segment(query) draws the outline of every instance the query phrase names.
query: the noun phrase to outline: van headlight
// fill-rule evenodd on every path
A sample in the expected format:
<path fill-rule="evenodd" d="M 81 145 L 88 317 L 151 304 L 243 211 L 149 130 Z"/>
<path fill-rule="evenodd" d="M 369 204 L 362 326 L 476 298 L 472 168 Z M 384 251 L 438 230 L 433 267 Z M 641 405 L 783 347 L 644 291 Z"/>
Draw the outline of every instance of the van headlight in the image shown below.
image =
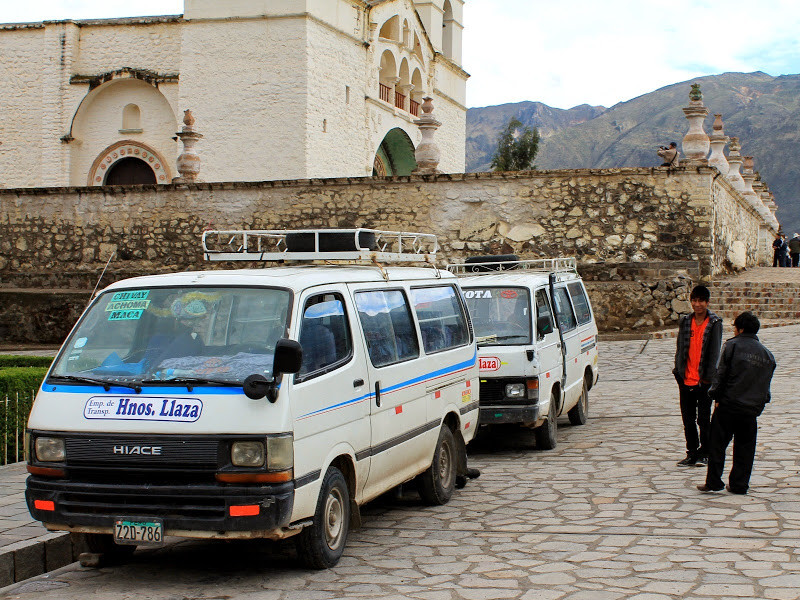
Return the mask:
<path fill-rule="evenodd" d="M 239 442 L 234 442 L 231 447 L 231 461 L 234 466 L 243 467 L 261 467 L 265 464 L 266 452 L 264 443 L 259 441 L 241 441 Z"/>
<path fill-rule="evenodd" d="M 519 398 L 525 398 L 527 395 L 526 391 L 526 387 L 524 383 L 515 383 L 511 384 L 507 384 L 505 387 L 505 396 L 508 398 L 518 399 Z"/>
<path fill-rule="evenodd" d="M 281 435 L 279 436 L 272 436 L 267 438 L 267 466 L 268 470 L 287 470 L 293 468 L 293 435 Z"/>
<path fill-rule="evenodd" d="M 63 462 L 65 459 L 65 446 L 63 438 L 41 437 L 37 437 L 35 441 L 35 455 L 38 461 L 45 462 Z"/>

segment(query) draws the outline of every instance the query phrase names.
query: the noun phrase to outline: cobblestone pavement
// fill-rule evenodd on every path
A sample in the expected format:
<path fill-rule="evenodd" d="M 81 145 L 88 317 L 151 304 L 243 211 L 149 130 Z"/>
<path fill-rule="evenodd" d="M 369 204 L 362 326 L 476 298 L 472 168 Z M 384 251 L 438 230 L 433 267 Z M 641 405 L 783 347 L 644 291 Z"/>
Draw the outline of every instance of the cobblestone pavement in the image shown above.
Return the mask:
<path fill-rule="evenodd" d="M 675 384 L 671 374 L 675 340 L 608 342 L 601 344 L 601 378 L 590 396 L 590 421 L 579 428 L 560 423 L 558 448 L 547 453 L 525 448 L 522 439 L 506 434 L 470 447 L 471 461 L 483 475 L 458 493 L 446 507 L 422 507 L 413 493 L 374 502 L 364 510 L 364 527 L 352 534 L 345 555 L 337 568 L 319 572 L 304 571 L 294 563 L 289 544 L 180 542 L 158 550 L 138 551 L 129 564 L 93 570 L 73 566 L 1 591 L 0 598 L 82 600 L 86 597 L 189 600 L 206 599 L 321 600 L 331 598 L 362 598 L 440 600 L 518 599 L 529 600 L 636 600 L 753 598 L 781 600 L 800 599 L 800 438 L 797 434 L 800 406 L 795 401 L 800 375 L 800 325 L 766 330 L 761 337 L 779 359 L 771 403 L 761 417 L 756 462 L 749 495 L 699 494 L 694 486 L 704 480 L 704 469 L 675 467 L 684 454 Z"/>

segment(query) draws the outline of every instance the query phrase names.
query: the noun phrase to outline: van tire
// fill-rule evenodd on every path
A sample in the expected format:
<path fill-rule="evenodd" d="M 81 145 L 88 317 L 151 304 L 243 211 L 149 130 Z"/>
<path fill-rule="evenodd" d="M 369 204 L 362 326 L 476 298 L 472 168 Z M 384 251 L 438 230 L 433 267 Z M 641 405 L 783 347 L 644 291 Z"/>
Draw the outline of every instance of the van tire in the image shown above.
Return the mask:
<path fill-rule="evenodd" d="M 568 417 L 570 422 L 573 426 L 582 425 L 586 423 L 588 415 L 588 388 L 585 378 L 582 387 L 582 391 L 577 404 L 573 408 L 568 411 Z"/>
<path fill-rule="evenodd" d="M 346 479 L 339 469 L 330 466 L 323 480 L 312 524 L 304 528 L 294 539 L 299 559 L 307 567 L 319 570 L 335 566 L 343 554 L 347 540 L 350 522 L 350 499 Z"/>
<path fill-rule="evenodd" d="M 432 462 L 428 469 L 419 476 L 419 493 L 423 501 L 428 505 L 434 506 L 446 504 L 450 499 L 454 491 L 457 472 L 457 452 L 455 440 L 452 432 L 444 423 L 441 428 Z"/>
<path fill-rule="evenodd" d="M 120 545 L 115 543 L 112 534 L 85 533 L 79 534 L 82 538 L 89 552 L 98 554 L 102 554 L 111 559 L 121 560 L 130 557 L 136 549 L 136 545 Z"/>
<path fill-rule="evenodd" d="M 557 424 L 556 409 L 558 400 L 554 389 L 551 396 L 547 418 L 545 422 L 534 430 L 534 435 L 536 440 L 536 444 L 539 449 L 546 450 L 551 450 L 557 447 Z"/>

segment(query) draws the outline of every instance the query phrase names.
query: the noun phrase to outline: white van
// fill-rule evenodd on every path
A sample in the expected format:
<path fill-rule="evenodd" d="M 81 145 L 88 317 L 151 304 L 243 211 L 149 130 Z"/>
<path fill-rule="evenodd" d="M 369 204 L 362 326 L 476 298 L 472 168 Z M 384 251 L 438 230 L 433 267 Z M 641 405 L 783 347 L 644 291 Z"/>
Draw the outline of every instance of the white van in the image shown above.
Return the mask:
<path fill-rule="evenodd" d="M 299 556 L 311 568 L 334 566 L 343 552 L 350 525 L 359 525 L 358 506 L 415 477 L 423 502 L 445 504 L 466 473 L 465 444 L 473 438 L 478 418 L 476 344 L 456 276 L 432 267 L 384 266 L 390 261 L 432 262 L 437 248 L 435 236 L 358 229 L 204 233 L 204 253 L 211 260 L 291 260 L 360 261 L 364 265 L 314 264 L 257 269 L 196 272 L 138 277 L 110 285 L 94 299 L 64 343 L 38 393 L 27 425 L 28 477 L 26 497 L 31 514 L 51 530 L 82 532 L 92 551 L 123 554 L 139 545 L 161 545 L 165 536 L 224 539 L 295 537 Z"/>
<path fill-rule="evenodd" d="M 464 264 L 449 265 L 448 269 L 458 274 L 470 312 L 477 339 L 480 371 L 480 425 L 516 423 L 532 430 L 537 446 L 545 450 L 556 447 L 557 418 L 566 412 L 572 425 L 585 424 L 588 414 L 588 393 L 598 379 L 597 329 L 589 299 L 573 259 L 546 259 L 521 261 L 511 254 L 500 260 L 495 256 L 474 257 Z"/>

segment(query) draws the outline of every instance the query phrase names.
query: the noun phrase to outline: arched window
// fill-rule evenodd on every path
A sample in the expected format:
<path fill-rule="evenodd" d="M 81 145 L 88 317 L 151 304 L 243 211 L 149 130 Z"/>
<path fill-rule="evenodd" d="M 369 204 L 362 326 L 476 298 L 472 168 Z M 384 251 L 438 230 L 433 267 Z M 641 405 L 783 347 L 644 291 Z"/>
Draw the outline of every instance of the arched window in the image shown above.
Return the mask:
<path fill-rule="evenodd" d="M 130 133 L 142 131 L 141 120 L 141 112 L 139 108 L 136 104 L 128 104 L 123 108 L 122 125 L 121 132 Z"/>
<path fill-rule="evenodd" d="M 419 69 L 415 69 L 410 83 L 413 85 L 409 105 L 409 112 L 414 116 L 419 116 L 420 105 L 425 92 L 421 73 Z"/>
<path fill-rule="evenodd" d="M 386 21 L 379 30 L 379 37 L 387 40 L 391 40 L 399 42 L 401 41 L 401 35 L 400 20 L 397 14 Z"/>
<path fill-rule="evenodd" d="M 442 40 L 443 54 L 449 58 L 454 58 L 454 49 L 453 45 L 454 41 L 454 34 L 453 30 L 454 26 L 454 18 L 452 6 L 449 0 L 445 0 L 444 6 L 443 25 L 443 33 Z"/>
<path fill-rule="evenodd" d="M 409 65 L 407 59 L 403 57 L 398 75 L 399 81 L 396 86 L 395 99 L 394 103 L 397 108 L 408 111 L 409 109 L 408 102 L 411 90 Z"/>
<path fill-rule="evenodd" d="M 380 99 L 391 104 L 394 104 L 393 90 L 397 81 L 397 66 L 395 58 L 390 50 L 385 50 L 381 57 L 381 63 L 379 77 L 379 95 Z"/>

